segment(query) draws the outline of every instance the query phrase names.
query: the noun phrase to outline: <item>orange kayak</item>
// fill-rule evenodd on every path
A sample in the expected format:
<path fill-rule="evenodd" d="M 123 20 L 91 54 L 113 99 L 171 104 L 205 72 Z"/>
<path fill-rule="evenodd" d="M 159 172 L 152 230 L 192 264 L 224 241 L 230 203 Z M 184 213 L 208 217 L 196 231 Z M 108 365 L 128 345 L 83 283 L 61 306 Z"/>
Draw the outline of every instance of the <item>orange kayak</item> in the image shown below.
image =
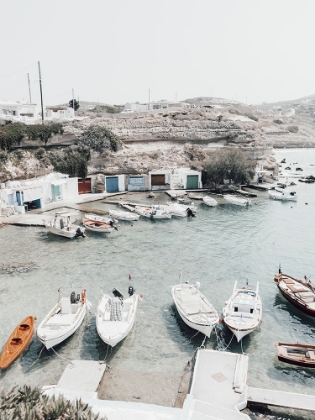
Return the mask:
<path fill-rule="evenodd" d="M 35 324 L 35 317 L 31 316 L 28 316 L 14 329 L 4 347 L 1 354 L 0 359 L 0 368 L 5 369 L 22 353 L 29 343 L 33 335 Z"/>

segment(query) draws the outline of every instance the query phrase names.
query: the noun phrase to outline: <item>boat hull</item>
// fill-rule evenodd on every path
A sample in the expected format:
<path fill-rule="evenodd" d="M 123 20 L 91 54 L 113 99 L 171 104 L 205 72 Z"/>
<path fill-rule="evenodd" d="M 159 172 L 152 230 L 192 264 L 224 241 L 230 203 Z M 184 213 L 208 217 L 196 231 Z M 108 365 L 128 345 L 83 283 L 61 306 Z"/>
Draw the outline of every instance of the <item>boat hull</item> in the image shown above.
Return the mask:
<path fill-rule="evenodd" d="M 214 327 L 219 321 L 219 317 L 216 311 L 212 305 L 207 299 L 199 290 L 195 285 L 185 283 L 173 286 L 172 289 L 172 294 L 173 300 L 179 315 L 183 322 L 191 328 L 200 332 L 209 338 Z M 187 302 L 194 300 L 193 307 L 189 308 L 189 304 L 186 304 L 184 300 L 181 298 L 187 295 Z"/>
<path fill-rule="evenodd" d="M 68 338 L 75 333 L 82 323 L 86 313 L 86 303 L 82 303 L 75 317 L 71 320 L 62 321 L 62 313 L 59 317 L 58 311 L 60 308 L 59 304 L 55 305 L 55 306 L 52 310 L 44 319 L 40 324 L 37 330 L 36 334 L 38 338 L 47 349 L 49 349 L 59 344 Z"/>
<path fill-rule="evenodd" d="M 96 315 L 96 325 L 97 333 L 104 343 L 113 347 L 126 338 L 133 327 L 135 322 L 138 303 L 138 295 L 135 294 L 123 300 L 123 308 L 122 320 L 110 320 L 110 309 L 109 304 L 111 297 L 108 295 L 104 294 L 99 302 Z"/>
<path fill-rule="evenodd" d="M 223 310 L 224 322 L 228 328 L 235 336 L 238 342 L 255 330 L 260 325 L 262 314 L 262 304 L 261 299 L 258 293 L 258 285 L 256 291 L 252 289 L 245 287 L 241 289 L 236 289 L 236 286 L 231 296 L 225 304 Z"/>
<path fill-rule="evenodd" d="M 251 205 L 251 200 L 239 197 L 237 197 L 229 195 L 225 195 L 224 198 L 229 204 L 231 204 L 245 207 Z"/>
<path fill-rule="evenodd" d="M 280 273 L 279 275 L 276 275 L 274 279 L 280 292 L 284 298 L 298 309 L 304 313 L 312 317 L 315 317 L 315 306 L 314 302 L 315 296 L 315 289 L 313 289 L 313 286 L 307 283 L 288 275 Z M 305 292 L 309 295 L 306 299 L 310 301 L 307 302 L 301 298 L 301 292 Z M 290 287 L 283 283 L 288 280 L 293 282 L 288 284 L 299 292 L 294 292 L 289 288 Z"/>
<path fill-rule="evenodd" d="M 24 319 L 21 322 L 12 332 L 3 349 L 0 358 L 0 369 L 5 369 L 10 366 L 11 363 L 16 360 L 25 349 L 28 345 L 33 335 L 35 323 L 35 317 L 29 316 Z"/>
<path fill-rule="evenodd" d="M 121 212 L 113 210 L 109 210 L 109 215 L 117 220 L 130 221 L 135 221 L 139 220 L 140 216 L 139 214 L 135 214 L 126 212 Z"/>
<path fill-rule="evenodd" d="M 210 207 L 214 207 L 217 206 L 218 202 L 214 199 L 209 197 L 204 197 L 203 199 L 203 203 L 208 206 Z"/>
<path fill-rule="evenodd" d="M 297 366 L 308 368 L 315 368 L 315 346 L 311 345 L 296 343 L 295 344 L 291 343 L 285 343 L 277 342 L 276 345 L 276 349 L 278 360 L 282 362 Z"/>

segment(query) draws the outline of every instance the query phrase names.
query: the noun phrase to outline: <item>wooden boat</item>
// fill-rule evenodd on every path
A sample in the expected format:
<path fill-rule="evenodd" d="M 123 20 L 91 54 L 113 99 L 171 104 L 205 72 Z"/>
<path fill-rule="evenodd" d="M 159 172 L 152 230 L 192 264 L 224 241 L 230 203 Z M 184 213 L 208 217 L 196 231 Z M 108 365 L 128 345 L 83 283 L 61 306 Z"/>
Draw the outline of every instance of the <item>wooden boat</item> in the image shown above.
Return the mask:
<path fill-rule="evenodd" d="M 276 186 L 276 188 L 268 190 L 269 197 L 275 200 L 290 201 L 296 201 L 297 199 L 297 197 L 296 192 L 287 190 L 288 189 L 278 188 Z"/>
<path fill-rule="evenodd" d="M 244 337 L 249 334 L 258 327 L 261 321 L 262 313 L 262 304 L 259 292 L 259 283 L 257 282 L 256 290 L 252 289 L 247 286 L 238 289 L 236 280 L 232 295 L 225 304 L 223 310 L 224 322 L 237 339 L 238 342 Z"/>
<path fill-rule="evenodd" d="M 132 285 L 128 289 L 129 296 L 125 299 L 124 299 L 122 294 L 118 290 L 113 289 L 114 298 L 104 293 L 100 300 L 97 308 L 96 319 L 96 326 L 97 332 L 101 339 L 107 344 L 113 347 L 125 338 L 131 330 L 135 322 L 139 295 L 135 294 Z"/>
<path fill-rule="evenodd" d="M 23 352 L 29 343 L 33 335 L 35 323 L 35 317 L 29 316 L 24 319 L 19 324 L 13 331 L 10 336 L 2 351 L 0 358 L 0 368 L 5 369 Z"/>
<path fill-rule="evenodd" d="M 224 195 L 224 198 L 228 203 L 240 206 L 245 206 L 243 207 L 249 206 L 252 204 L 250 199 L 241 197 L 231 194 L 226 194 L 228 195 Z"/>
<path fill-rule="evenodd" d="M 219 317 L 217 312 L 213 306 L 204 295 L 200 292 L 199 288 L 200 284 L 198 282 L 195 284 L 183 283 L 173 286 L 171 290 L 174 303 L 181 318 L 189 327 L 198 331 L 209 338 L 214 327 L 219 321 Z"/>
<path fill-rule="evenodd" d="M 203 203 L 207 205 L 208 206 L 213 207 L 217 206 L 218 202 L 214 198 L 207 196 L 203 198 Z"/>
<path fill-rule="evenodd" d="M 315 288 L 309 279 L 305 275 L 303 280 L 298 279 L 283 273 L 279 269 L 279 274 L 275 275 L 274 280 L 277 284 L 277 286 L 284 298 L 288 300 L 292 304 L 303 312 L 315 318 Z"/>
<path fill-rule="evenodd" d="M 163 205 L 153 206 L 154 209 L 163 211 L 170 214 L 175 217 L 195 217 L 196 212 L 194 208 L 194 204 L 190 205 L 190 206 L 177 203 L 171 203 L 167 202 L 167 205 Z"/>
<path fill-rule="evenodd" d="M 111 220 L 107 223 L 108 222 L 96 221 L 98 220 L 83 219 L 82 223 L 86 229 L 94 232 L 105 233 L 111 233 L 114 229 L 118 230 L 116 226 L 114 226 L 114 222 Z"/>
<path fill-rule="evenodd" d="M 82 288 L 81 293 L 76 294 L 74 290 L 70 296 L 61 297 L 61 288 L 58 289 L 59 294 L 59 298 L 57 303 L 39 325 L 36 333 L 38 338 L 48 350 L 53 347 L 62 342 L 73 334 L 80 326 L 85 316 L 88 302 L 86 298 L 86 290 Z"/>
<path fill-rule="evenodd" d="M 162 209 L 160 206 L 154 206 L 148 207 L 136 206 L 134 211 L 144 217 L 149 218 L 152 220 L 163 219 L 171 219 L 172 216 L 170 212 Z"/>
<path fill-rule="evenodd" d="M 278 360 L 287 363 L 299 366 L 311 368 L 315 368 L 315 345 L 304 344 L 296 343 L 287 343 L 277 342 L 276 345 L 276 349 Z"/>
<path fill-rule="evenodd" d="M 52 234 L 72 239 L 76 237 L 85 237 L 85 228 L 73 223 L 71 219 L 72 214 L 68 212 L 58 212 L 53 214 L 53 217 L 50 221 L 44 220 L 43 221 L 46 228 Z"/>
<path fill-rule="evenodd" d="M 96 215 L 91 213 L 85 214 L 85 217 L 83 219 L 83 220 L 85 219 L 92 220 L 100 222 L 109 223 L 114 220 L 111 218 L 113 217 L 108 217 Z"/>
<path fill-rule="evenodd" d="M 139 220 L 140 216 L 139 214 L 136 214 L 132 212 L 121 211 L 117 210 L 110 209 L 109 211 L 109 215 L 115 219 L 118 220 L 131 221 L 135 221 Z"/>

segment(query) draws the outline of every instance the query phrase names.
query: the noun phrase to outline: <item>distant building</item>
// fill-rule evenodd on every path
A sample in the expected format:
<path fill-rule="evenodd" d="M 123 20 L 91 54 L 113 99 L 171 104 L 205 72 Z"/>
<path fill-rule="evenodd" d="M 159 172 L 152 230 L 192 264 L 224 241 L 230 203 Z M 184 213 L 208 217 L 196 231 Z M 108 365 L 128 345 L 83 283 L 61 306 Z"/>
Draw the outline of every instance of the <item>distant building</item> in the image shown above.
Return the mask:
<path fill-rule="evenodd" d="M 141 103 L 126 103 L 125 105 L 125 109 L 131 110 L 135 112 L 145 112 L 153 110 L 165 109 L 174 108 L 191 108 L 192 106 L 191 104 L 183 102 L 176 102 L 164 100 L 161 101 L 144 103 L 140 104 Z"/>
<path fill-rule="evenodd" d="M 0 118 L 5 120 L 9 120 L 14 122 L 22 122 L 26 124 L 33 124 L 38 123 L 42 121 L 42 112 L 41 107 L 36 104 L 14 102 L 0 101 Z M 55 107 L 51 106 L 52 107 L 44 107 L 44 119 L 49 121 L 54 120 L 68 120 L 74 118 L 74 109 L 66 106 Z"/>

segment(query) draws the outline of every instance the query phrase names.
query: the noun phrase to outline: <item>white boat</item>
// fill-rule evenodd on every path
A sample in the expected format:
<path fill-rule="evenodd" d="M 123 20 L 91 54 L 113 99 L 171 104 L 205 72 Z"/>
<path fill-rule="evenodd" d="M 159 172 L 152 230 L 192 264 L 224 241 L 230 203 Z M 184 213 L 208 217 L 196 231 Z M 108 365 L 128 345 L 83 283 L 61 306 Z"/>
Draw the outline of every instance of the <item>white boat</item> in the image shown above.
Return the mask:
<path fill-rule="evenodd" d="M 43 220 L 45 226 L 48 231 L 53 234 L 71 239 L 77 237 L 81 237 L 79 236 L 85 237 L 85 228 L 76 224 L 72 223 L 71 218 L 72 214 L 68 212 L 57 212 L 53 214 L 52 220 L 46 221 L 48 220 Z"/>
<path fill-rule="evenodd" d="M 154 206 L 148 207 L 136 206 L 134 211 L 144 217 L 146 217 L 152 219 L 171 219 L 172 216 L 170 212 L 162 209 L 161 206 Z"/>
<path fill-rule="evenodd" d="M 135 294 L 132 285 L 128 289 L 129 296 L 125 299 L 124 299 L 122 294 L 118 290 L 113 289 L 114 298 L 106 294 L 103 294 L 98 304 L 96 316 L 96 326 L 97 332 L 101 339 L 107 344 L 113 347 L 127 336 L 134 324 L 135 320 L 139 296 Z"/>
<path fill-rule="evenodd" d="M 193 202 L 191 205 L 187 205 L 176 203 L 169 203 L 168 201 L 167 205 L 162 205 L 158 206 L 160 207 L 166 211 L 171 213 L 172 216 L 179 217 L 195 217 L 195 213 L 196 213 Z"/>
<path fill-rule="evenodd" d="M 297 197 L 296 192 L 285 189 L 275 187 L 275 189 L 272 189 L 268 190 L 269 197 L 275 200 L 292 201 L 296 201 L 297 199 Z"/>
<path fill-rule="evenodd" d="M 203 294 L 199 290 L 200 283 L 193 284 L 185 283 L 181 283 L 172 287 L 172 296 L 177 310 L 182 320 L 190 327 L 200 332 L 209 338 L 214 327 L 219 321 L 219 317 L 217 312 L 213 306 Z"/>
<path fill-rule="evenodd" d="M 236 280 L 232 295 L 225 304 L 223 310 L 224 322 L 230 330 L 236 337 L 238 342 L 244 337 L 252 332 L 256 328 L 258 327 L 261 321 L 262 313 L 262 304 L 259 292 L 259 283 L 257 282 L 256 290 L 250 288 L 247 286 L 237 290 L 237 282 Z"/>
<path fill-rule="evenodd" d="M 214 198 L 207 196 L 203 198 L 203 203 L 207 205 L 208 206 L 213 207 L 217 206 L 218 202 Z"/>
<path fill-rule="evenodd" d="M 109 215 L 115 219 L 118 220 L 131 221 L 135 221 L 139 220 L 140 216 L 141 215 L 130 212 L 116 210 L 110 209 L 109 211 Z"/>
<path fill-rule="evenodd" d="M 179 204 L 192 205 L 194 204 L 191 198 L 178 198 L 177 200 Z"/>
<path fill-rule="evenodd" d="M 236 196 L 232 194 L 226 194 L 228 195 L 224 195 L 224 198 L 228 203 L 241 206 L 249 206 L 252 204 L 250 199 L 238 196 Z"/>
<path fill-rule="evenodd" d="M 78 329 L 82 322 L 86 313 L 87 307 L 86 291 L 84 287 L 78 295 L 74 290 L 68 297 L 61 297 L 61 288 L 59 288 L 59 298 L 57 303 L 38 326 L 36 334 L 38 338 L 48 350 L 53 347 L 62 342 L 73 334 Z"/>
<path fill-rule="evenodd" d="M 86 213 L 83 219 L 93 220 L 96 221 L 100 222 L 109 223 L 114 220 L 111 218 L 113 217 L 108 217 L 96 215 L 91 213 Z"/>
<path fill-rule="evenodd" d="M 96 221 L 98 220 L 83 219 L 82 223 L 86 229 L 94 232 L 105 233 L 111 233 L 114 229 L 118 230 L 116 226 L 114 226 L 114 222 L 111 220 L 108 222 Z"/>

